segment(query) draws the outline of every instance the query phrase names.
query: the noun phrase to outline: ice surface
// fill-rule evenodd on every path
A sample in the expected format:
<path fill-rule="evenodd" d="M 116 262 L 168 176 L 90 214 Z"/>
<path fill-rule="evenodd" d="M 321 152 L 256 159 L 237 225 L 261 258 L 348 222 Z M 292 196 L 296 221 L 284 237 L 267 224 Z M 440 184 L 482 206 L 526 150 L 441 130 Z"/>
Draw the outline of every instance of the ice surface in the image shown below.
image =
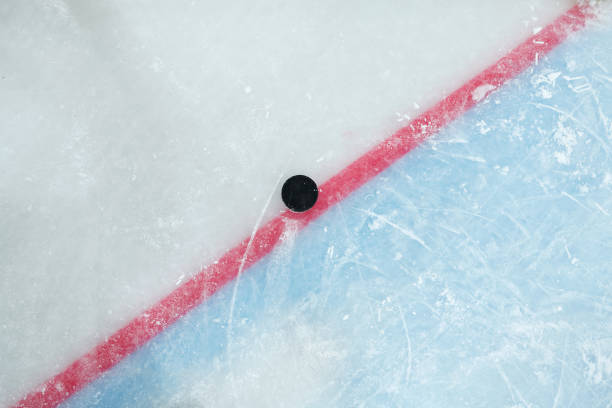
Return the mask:
<path fill-rule="evenodd" d="M 15 399 L 62 368 L 104 338 L 250 232 L 261 214 L 266 220 L 281 209 L 276 187 L 282 176 L 303 171 L 321 181 L 488 64 L 570 6 L 571 1 L 428 2 L 416 1 L 388 6 L 375 2 L 238 2 L 230 8 L 220 3 L 138 1 L 134 2 L 30 1 L 4 0 L 0 5 L 0 212 L 0 362 L 0 406 Z M 571 163 L 581 136 L 558 128 L 556 159 Z M 385 216 L 387 223 L 374 216 L 382 229 L 401 224 Z M 571 78 L 572 89 L 585 91 L 586 82 Z M 581 201 L 575 192 L 565 191 L 566 199 Z M 597 201 L 603 212 L 610 212 L 603 202 Z M 415 232 L 427 246 L 432 244 Z"/>
<path fill-rule="evenodd" d="M 481 104 L 298 233 L 290 231 L 272 253 L 187 316 L 63 405 L 67 407 L 160 407 L 183 408 L 251 406 L 306 407 L 406 407 L 609 407 L 612 400 L 612 151 L 612 25 L 605 19 L 570 39 L 515 80 L 483 100 Z"/>

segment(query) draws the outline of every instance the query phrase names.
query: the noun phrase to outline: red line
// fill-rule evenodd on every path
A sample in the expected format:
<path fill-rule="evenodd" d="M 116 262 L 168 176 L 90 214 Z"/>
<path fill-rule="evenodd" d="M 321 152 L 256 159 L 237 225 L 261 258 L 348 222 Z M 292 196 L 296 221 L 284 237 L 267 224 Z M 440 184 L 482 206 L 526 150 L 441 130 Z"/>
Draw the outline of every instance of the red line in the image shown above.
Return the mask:
<path fill-rule="evenodd" d="M 480 87 L 487 94 L 524 70 L 537 58 L 547 53 L 560 43 L 572 32 L 579 30 L 590 16 L 586 6 L 575 6 L 538 33 L 529 38 L 498 61 L 385 140 L 321 185 L 318 203 L 309 211 L 301 214 L 285 212 L 273 219 L 257 231 L 249 245 L 250 238 L 245 239 L 238 245 L 226 253 L 215 263 L 205 268 L 187 282 L 83 356 L 23 398 L 14 406 L 26 408 L 55 407 L 107 371 L 213 294 L 237 276 L 243 258 L 245 270 L 270 252 L 280 240 L 288 220 L 302 228 L 413 149 L 427 138 L 458 117 L 477 103 L 472 93 Z"/>

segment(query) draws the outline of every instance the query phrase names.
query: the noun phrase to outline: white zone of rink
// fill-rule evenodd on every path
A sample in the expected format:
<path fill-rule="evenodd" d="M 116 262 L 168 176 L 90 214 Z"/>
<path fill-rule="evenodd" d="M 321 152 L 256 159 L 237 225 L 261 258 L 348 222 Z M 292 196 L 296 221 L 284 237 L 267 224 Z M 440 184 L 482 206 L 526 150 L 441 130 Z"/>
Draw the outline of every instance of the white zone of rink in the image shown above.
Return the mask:
<path fill-rule="evenodd" d="M 572 1 L 536 0 L 450 0 L 393 2 L 353 1 L 238 1 L 234 2 L 186 1 L 3 0 L 0 4 L 0 400 L 0 407 L 13 402 L 100 342 L 283 209 L 278 184 L 291 175 L 304 172 L 320 183 L 574 5 Z"/>

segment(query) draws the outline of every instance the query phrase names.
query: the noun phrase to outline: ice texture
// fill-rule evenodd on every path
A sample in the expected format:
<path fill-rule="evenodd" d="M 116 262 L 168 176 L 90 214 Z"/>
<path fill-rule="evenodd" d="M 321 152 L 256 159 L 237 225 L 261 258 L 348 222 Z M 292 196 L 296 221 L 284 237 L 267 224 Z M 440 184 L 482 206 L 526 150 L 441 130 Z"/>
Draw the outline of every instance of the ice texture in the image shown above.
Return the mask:
<path fill-rule="evenodd" d="M 0 5 L 0 401 L 0 406 L 15 400 L 68 365 L 249 234 L 259 219 L 268 220 L 282 208 L 276 189 L 281 177 L 304 172 L 321 182 L 502 55 L 571 6 L 572 0 L 429 1 L 415 0 L 394 3 L 366 1 L 237 1 L 230 3 L 209 1 L 105 0 L 1 0 Z"/>
<path fill-rule="evenodd" d="M 609 407 L 612 400 L 612 114 L 612 27 L 606 19 L 576 35 L 452 124 L 298 233 L 288 220 L 283 241 L 273 252 L 180 321 L 62 406 L 67 407 L 160 407 L 183 408 L 250 406 L 255 407 L 525 407 Z"/>

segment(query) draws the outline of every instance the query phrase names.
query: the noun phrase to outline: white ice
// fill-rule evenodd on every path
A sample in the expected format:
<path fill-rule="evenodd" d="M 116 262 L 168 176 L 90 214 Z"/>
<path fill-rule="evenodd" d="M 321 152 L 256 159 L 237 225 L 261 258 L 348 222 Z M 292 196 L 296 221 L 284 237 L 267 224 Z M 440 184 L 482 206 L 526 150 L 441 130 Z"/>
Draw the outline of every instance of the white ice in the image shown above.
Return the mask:
<path fill-rule="evenodd" d="M 246 1 L 226 2 L 168 1 L 2 0 L 0 10 L 0 406 L 4 406 L 54 374 L 123 325 L 191 275 L 250 233 L 271 193 L 274 199 L 262 219 L 269 219 L 282 208 L 276 189 L 278 178 L 305 172 L 321 182 L 468 79 L 571 6 L 572 0 L 428 1 L 385 2 L 367 1 Z"/>

